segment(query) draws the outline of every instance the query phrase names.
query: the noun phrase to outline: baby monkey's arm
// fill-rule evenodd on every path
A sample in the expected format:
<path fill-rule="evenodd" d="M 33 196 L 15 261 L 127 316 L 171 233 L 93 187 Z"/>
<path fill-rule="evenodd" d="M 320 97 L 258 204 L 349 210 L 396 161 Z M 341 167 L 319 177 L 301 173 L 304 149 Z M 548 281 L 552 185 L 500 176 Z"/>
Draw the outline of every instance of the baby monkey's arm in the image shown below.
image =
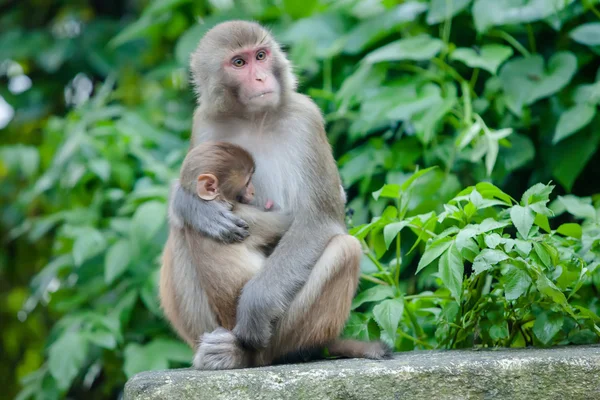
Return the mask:
<path fill-rule="evenodd" d="M 249 205 L 240 203 L 235 205 L 233 211 L 235 215 L 247 222 L 249 226 L 249 236 L 246 240 L 249 244 L 260 247 L 268 246 L 278 241 L 281 237 L 288 229 L 292 221 L 291 215 L 280 210 L 274 210 L 271 206 L 268 211 Z"/>

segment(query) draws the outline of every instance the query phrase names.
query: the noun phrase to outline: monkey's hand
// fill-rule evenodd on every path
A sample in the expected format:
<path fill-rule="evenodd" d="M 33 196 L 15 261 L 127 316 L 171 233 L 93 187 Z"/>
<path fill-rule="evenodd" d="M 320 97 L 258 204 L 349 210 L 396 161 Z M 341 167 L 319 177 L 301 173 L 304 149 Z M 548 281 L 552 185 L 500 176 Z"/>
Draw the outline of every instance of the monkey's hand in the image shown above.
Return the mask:
<path fill-rule="evenodd" d="M 196 196 L 188 192 L 181 187 L 178 181 L 173 184 L 169 207 L 169 213 L 172 219 L 178 220 L 188 225 L 198 232 L 219 241 L 227 243 L 241 242 L 249 236 L 249 228 L 247 223 L 232 212 L 232 205 L 226 202 L 214 201 L 203 201 Z"/>
<path fill-rule="evenodd" d="M 261 349 L 267 347 L 271 339 L 272 334 L 271 321 L 271 307 L 267 304 L 268 298 L 268 294 L 263 289 L 264 287 L 254 278 L 245 285 L 238 304 L 236 319 L 236 325 L 232 331 L 242 346 L 249 349 Z"/>

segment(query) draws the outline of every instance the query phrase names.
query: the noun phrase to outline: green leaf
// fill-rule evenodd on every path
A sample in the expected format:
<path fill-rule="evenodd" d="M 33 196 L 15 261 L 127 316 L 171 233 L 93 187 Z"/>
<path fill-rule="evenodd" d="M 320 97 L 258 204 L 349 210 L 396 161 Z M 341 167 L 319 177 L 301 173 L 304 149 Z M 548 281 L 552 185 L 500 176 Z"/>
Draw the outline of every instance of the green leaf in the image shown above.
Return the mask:
<path fill-rule="evenodd" d="M 294 0 L 283 0 L 283 4 L 285 12 L 295 19 L 309 17 L 313 12 L 313 11 L 318 4 L 318 0 L 309 0 L 301 2 Z"/>
<path fill-rule="evenodd" d="M 600 22 L 592 22 L 584 24 L 578 26 L 569 33 L 570 37 L 577 42 L 589 46 L 600 46 Z"/>
<path fill-rule="evenodd" d="M 504 289 L 506 300 L 510 301 L 518 299 L 521 296 L 526 293 L 532 283 L 532 281 L 528 274 L 524 271 L 512 265 L 509 265 L 504 273 Z"/>
<path fill-rule="evenodd" d="M 472 68 L 481 68 L 495 75 L 500 65 L 505 61 L 512 56 L 513 52 L 512 48 L 504 45 L 491 44 L 482 46 L 478 53 L 472 48 L 459 48 L 452 52 L 449 59 L 459 61 Z"/>
<path fill-rule="evenodd" d="M 499 234 L 495 233 L 493 233 L 488 235 L 484 235 L 484 241 L 487 246 L 491 249 L 495 249 L 498 245 L 502 243 L 502 238 Z"/>
<path fill-rule="evenodd" d="M 57 383 L 58 387 L 62 390 L 68 389 L 73 381 L 78 375 L 83 368 L 87 356 L 88 348 L 88 342 L 77 332 L 66 332 L 59 337 L 57 341 L 50 346 L 48 356 L 48 366 L 50 373 Z"/>
<path fill-rule="evenodd" d="M 463 10 L 470 4 L 471 0 L 431 0 L 426 20 L 427 24 L 431 25 L 439 23 L 447 19 L 450 19 Z"/>
<path fill-rule="evenodd" d="M 101 233 L 95 229 L 89 228 L 84 231 L 75 241 L 73 247 L 73 259 L 76 266 L 80 266 L 87 260 L 101 253 L 105 249 L 107 244 L 105 239 Z"/>
<path fill-rule="evenodd" d="M 561 329 L 563 325 L 564 319 L 563 315 L 560 313 L 545 311 L 537 316 L 533 327 L 533 331 L 537 338 L 544 344 L 548 344 Z"/>
<path fill-rule="evenodd" d="M 393 289 L 391 286 L 378 285 L 361 292 L 353 299 L 351 309 L 353 310 L 357 308 L 363 304 L 369 302 L 378 302 L 387 298 L 391 298 L 395 297 L 394 287 Z"/>
<path fill-rule="evenodd" d="M 550 233 L 551 229 L 548 218 L 546 215 L 541 214 L 537 213 L 535 218 L 534 223 L 548 233 Z"/>
<path fill-rule="evenodd" d="M 516 247 L 518 251 L 522 257 L 527 257 L 530 253 L 532 249 L 533 245 L 530 241 L 520 240 L 518 239 L 514 241 Z"/>
<path fill-rule="evenodd" d="M 491 339 L 496 341 L 504 339 L 509 337 L 509 332 L 508 325 L 507 321 L 502 321 L 492 325 L 489 329 L 489 334 Z"/>
<path fill-rule="evenodd" d="M 353 29 L 349 33 L 346 41 L 344 51 L 345 53 L 355 55 L 367 49 L 368 46 L 387 36 L 404 23 L 416 20 L 419 15 L 427 10 L 427 4 L 421 3 L 414 1 L 408 1 L 388 10 L 382 14 L 379 14 L 362 21 Z"/>
<path fill-rule="evenodd" d="M 435 166 L 423 169 L 416 172 L 412 175 L 406 181 L 402 183 L 401 188 L 401 190 L 405 191 L 411 188 L 414 182 L 416 182 L 419 178 L 437 168 L 436 166 Z"/>
<path fill-rule="evenodd" d="M 121 239 L 110 247 L 105 256 L 105 263 L 104 276 L 106 284 L 111 284 L 114 280 L 125 272 L 131 261 L 131 243 L 126 239 Z"/>
<path fill-rule="evenodd" d="M 97 331 L 93 332 L 87 332 L 82 335 L 90 342 L 100 347 L 111 350 L 115 349 L 117 345 L 117 342 L 114 335 L 107 331 Z"/>
<path fill-rule="evenodd" d="M 552 171 L 553 175 L 560 184 L 564 186 L 567 191 L 570 191 L 575 181 L 593 156 L 597 151 L 600 138 L 595 132 L 579 132 L 579 133 L 561 142 L 560 146 L 556 146 L 548 155 L 552 164 Z"/>
<path fill-rule="evenodd" d="M 400 193 L 400 185 L 396 184 L 386 184 L 380 189 L 372 194 L 373 197 L 376 201 L 380 198 L 391 198 L 395 199 L 399 197 Z"/>
<path fill-rule="evenodd" d="M 555 53 L 550 59 L 546 68 L 542 56 L 536 55 L 515 58 L 505 63 L 501 69 L 499 75 L 506 98 L 507 105 L 514 113 L 521 116 L 523 107 L 552 95 L 560 90 L 569 83 L 577 70 L 577 59 L 572 53 L 564 51 Z"/>
<path fill-rule="evenodd" d="M 565 196 L 558 196 L 557 198 L 559 202 L 563 204 L 568 212 L 576 217 L 586 219 L 596 219 L 596 212 L 595 208 L 591 205 L 589 199 L 584 199 L 571 195 L 567 195 Z"/>
<path fill-rule="evenodd" d="M 443 41 L 428 35 L 423 34 L 417 36 L 398 40 L 375 50 L 367 55 L 363 60 L 368 63 L 376 63 L 386 61 L 394 61 L 407 60 L 422 61 L 429 60 L 437 55 L 441 50 L 443 46 Z"/>
<path fill-rule="evenodd" d="M 571 237 L 579 239 L 581 239 L 582 235 L 582 226 L 576 223 L 564 223 L 557 228 L 557 233 L 559 233 L 562 235 Z"/>
<path fill-rule="evenodd" d="M 480 273 L 490 269 L 495 265 L 509 258 L 503 251 L 491 249 L 484 249 L 475 259 L 473 263 L 473 273 L 476 275 L 480 274 Z"/>
<path fill-rule="evenodd" d="M 472 11 L 473 17 L 477 31 L 483 32 L 493 26 L 516 24 L 522 24 L 541 20 L 550 16 L 567 7 L 573 0 L 475 0 Z"/>
<path fill-rule="evenodd" d="M 358 340 L 367 341 L 371 340 L 368 324 L 371 319 L 368 315 L 363 314 L 354 312 L 351 313 L 344 329 L 344 337 L 349 337 L 354 338 Z"/>
<path fill-rule="evenodd" d="M 419 261 L 418 266 L 416 273 L 420 272 L 424 268 L 430 264 L 439 257 L 452 245 L 453 239 L 449 237 L 443 237 L 443 238 L 433 241 L 429 244 L 427 246 L 423 255 Z"/>
<path fill-rule="evenodd" d="M 136 211 L 132 220 L 132 238 L 143 242 L 147 242 L 154 237 L 159 230 L 166 222 L 166 204 L 156 201 L 150 201 L 141 205 Z"/>
<path fill-rule="evenodd" d="M 511 219 L 521 236 L 525 239 L 529 238 L 529 233 L 533 225 L 535 217 L 532 211 L 529 206 L 525 207 L 518 205 L 514 205 L 511 209 L 510 213 Z"/>
<path fill-rule="evenodd" d="M 595 115 L 596 111 L 595 106 L 584 103 L 582 104 L 577 104 L 561 114 L 556 128 L 552 143 L 555 144 L 572 135 L 590 123 Z"/>
<path fill-rule="evenodd" d="M 464 266 L 461 254 L 460 253 L 456 246 L 452 245 L 440 258 L 439 267 L 439 275 L 443 283 L 450 291 L 453 296 L 459 303 L 462 295 L 462 287 L 464 272 Z"/>
<path fill-rule="evenodd" d="M 557 288 L 555 284 L 548 279 L 544 274 L 540 274 L 536 281 L 536 285 L 539 291 L 543 294 L 551 298 L 554 302 L 563 306 L 568 307 L 567 299 L 563 293 Z"/>
<path fill-rule="evenodd" d="M 376 322 L 387 334 L 392 340 L 395 340 L 397 329 L 404 310 L 404 302 L 400 299 L 392 299 L 388 300 L 385 300 L 373 308 L 373 315 Z"/>
<path fill-rule="evenodd" d="M 389 224 L 384 227 L 384 239 L 386 244 L 386 248 L 388 248 L 392 242 L 396 237 L 401 230 L 408 225 L 408 221 L 402 221 Z"/>
<path fill-rule="evenodd" d="M 547 250 L 541 243 L 537 242 L 533 242 L 533 247 L 536 253 L 542 262 L 547 268 L 551 268 L 553 265 L 551 256 Z"/>

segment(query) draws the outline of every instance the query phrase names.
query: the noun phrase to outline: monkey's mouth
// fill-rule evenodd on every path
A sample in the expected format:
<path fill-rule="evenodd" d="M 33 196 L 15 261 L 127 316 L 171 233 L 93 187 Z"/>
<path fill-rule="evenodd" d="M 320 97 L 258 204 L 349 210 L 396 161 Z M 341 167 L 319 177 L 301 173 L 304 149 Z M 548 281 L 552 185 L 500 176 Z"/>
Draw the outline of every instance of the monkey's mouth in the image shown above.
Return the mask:
<path fill-rule="evenodd" d="M 250 99 L 251 100 L 258 98 L 262 98 L 266 96 L 275 93 L 272 91 L 263 91 L 251 96 Z"/>

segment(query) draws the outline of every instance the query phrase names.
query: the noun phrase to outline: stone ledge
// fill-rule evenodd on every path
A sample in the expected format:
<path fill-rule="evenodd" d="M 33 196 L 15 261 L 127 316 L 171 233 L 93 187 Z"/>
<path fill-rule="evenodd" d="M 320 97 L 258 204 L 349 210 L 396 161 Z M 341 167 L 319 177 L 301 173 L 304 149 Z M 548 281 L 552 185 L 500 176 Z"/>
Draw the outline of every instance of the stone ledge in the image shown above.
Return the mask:
<path fill-rule="evenodd" d="M 574 346 L 549 349 L 521 349 L 430 351 L 396 353 L 392 360 L 378 361 L 356 360 L 334 360 L 241 370 L 217 371 L 196 371 L 188 369 L 144 372 L 135 376 L 126 384 L 124 400 L 150 400 L 167 399 L 171 400 L 206 399 L 258 400 L 269 399 L 312 400 L 337 399 L 343 400 L 374 399 L 406 400 L 473 399 L 491 399 L 514 400 L 520 399 L 583 400 L 600 399 L 600 346 Z"/>

